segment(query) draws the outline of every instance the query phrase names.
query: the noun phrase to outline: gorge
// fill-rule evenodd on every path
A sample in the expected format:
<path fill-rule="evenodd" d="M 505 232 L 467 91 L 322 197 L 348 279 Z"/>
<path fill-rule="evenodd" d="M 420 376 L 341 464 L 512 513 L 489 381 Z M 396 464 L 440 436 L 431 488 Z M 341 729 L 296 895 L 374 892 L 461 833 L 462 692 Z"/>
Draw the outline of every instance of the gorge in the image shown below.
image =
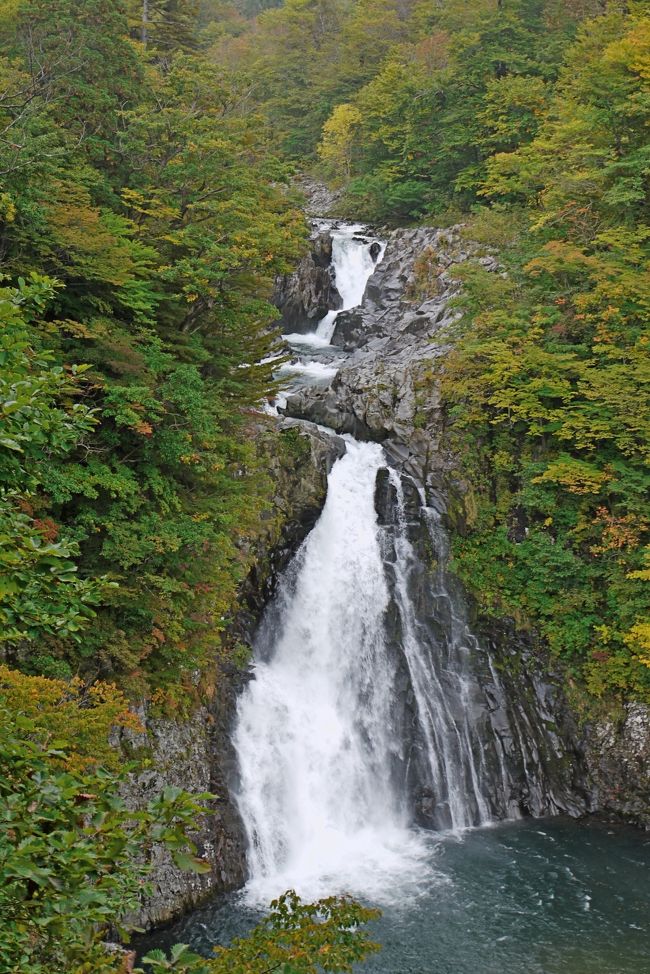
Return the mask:
<path fill-rule="evenodd" d="M 650 385 L 649 6 L 647 0 L 5 0 L 0 6 L 0 817 L 0 970 L 32 974 L 362 974 L 640 974 L 650 968 L 647 907 L 650 821 Z"/>
<path fill-rule="evenodd" d="M 569 823 L 609 804 L 604 787 L 598 788 L 598 771 L 548 661 L 538 659 L 513 629 L 484 626 L 449 570 L 450 497 L 445 456 L 437 452 L 438 403 L 418 396 L 418 372 L 445 348 L 431 340 L 453 316 L 454 282 L 443 277 L 435 297 L 407 298 L 414 256 L 432 244 L 447 263 L 467 259 L 455 230 L 398 231 L 384 244 L 368 227 L 319 224 L 315 228 L 316 247 L 331 234 L 332 275 L 312 271 L 310 298 L 316 300 L 319 285 L 334 306 L 318 322 L 307 313 L 286 315 L 292 358 L 287 395 L 278 399 L 282 424 L 331 441 L 327 495 L 321 516 L 280 575 L 254 636 L 254 674 L 239 698 L 233 733 L 235 761 L 229 782 L 246 834 L 248 880 L 243 893 L 204 908 L 152 941 L 168 945 L 181 939 L 199 947 L 246 930 L 269 900 L 290 887 L 306 898 L 349 892 L 385 909 L 379 933 L 387 948 L 368 970 L 391 971 L 519 971 L 528 943 L 537 943 L 526 969 L 541 973 L 619 974 L 638 969 L 648 957 L 647 922 L 642 909 L 650 844 L 623 830 Z M 595 941 L 576 946 L 574 938 L 588 923 Z M 643 767 L 646 736 L 630 754 Z M 625 878 L 631 869 L 638 885 L 633 893 Z"/>

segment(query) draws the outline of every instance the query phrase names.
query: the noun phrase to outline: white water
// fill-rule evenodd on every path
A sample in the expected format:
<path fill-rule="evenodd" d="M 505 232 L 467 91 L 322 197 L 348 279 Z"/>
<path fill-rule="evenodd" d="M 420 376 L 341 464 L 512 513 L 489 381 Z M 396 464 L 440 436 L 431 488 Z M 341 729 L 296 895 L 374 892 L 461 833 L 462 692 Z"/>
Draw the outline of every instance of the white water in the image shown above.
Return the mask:
<path fill-rule="evenodd" d="M 335 273 L 335 285 L 342 299 L 342 308 L 338 311 L 331 311 L 320 321 L 316 330 L 316 335 L 330 342 L 334 333 L 336 320 L 341 311 L 346 311 L 359 306 L 362 302 L 367 283 L 377 264 L 381 260 L 384 250 L 384 245 L 375 261 L 372 257 L 369 244 L 358 238 L 358 234 L 363 232 L 363 227 L 356 225 L 348 225 L 332 232 L 332 263 Z"/>
<path fill-rule="evenodd" d="M 394 762 L 400 757 L 401 738 L 394 723 L 396 662 L 385 641 L 384 616 L 389 600 L 374 502 L 376 473 L 386 463 L 380 446 L 350 442 L 347 454 L 336 464 L 330 476 L 328 496 L 321 518 L 307 539 L 295 563 L 293 583 L 288 582 L 258 650 L 268 658 L 257 663 L 255 677 L 240 700 L 234 743 L 239 757 L 241 780 L 238 801 L 249 839 L 249 896 L 263 902 L 291 887 L 308 898 L 345 890 L 361 891 L 379 901 L 389 894 L 396 880 L 403 889 L 424 873 L 425 841 L 407 829 L 407 813 L 394 781 Z"/>
<path fill-rule="evenodd" d="M 333 336 L 337 317 L 343 311 L 351 310 L 361 304 L 369 278 L 382 258 L 385 250 L 385 244 L 368 236 L 365 227 L 357 224 L 343 224 L 331 230 L 332 246 L 332 263 L 335 284 L 342 300 L 342 307 L 336 311 L 329 311 L 318 324 L 315 331 L 305 334 L 288 334 L 283 336 L 289 344 L 310 346 L 316 349 L 329 346 Z M 372 243 L 377 243 L 381 248 L 375 260 L 371 255 L 370 250 Z"/>
<path fill-rule="evenodd" d="M 278 370 L 277 377 L 281 379 L 293 378 L 297 377 L 306 379 L 314 383 L 328 382 L 335 376 L 338 370 L 338 363 L 326 363 L 315 361 L 304 362 L 306 363 L 295 362 L 283 364 Z"/>
<path fill-rule="evenodd" d="M 406 725 L 417 723 L 416 757 L 430 786 L 437 827 L 459 831 L 491 820 L 482 786 L 487 775 L 483 750 L 472 721 L 477 683 L 470 674 L 472 640 L 463 617 L 456 615 L 441 572 L 437 595 L 450 622 L 440 643 L 424 632 L 412 601 L 413 582 L 422 570 L 409 541 L 402 484 L 394 471 L 389 474 L 395 497 L 395 523 L 389 528 L 379 526 L 374 501 L 377 472 L 387 464 L 381 447 L 348 439 L 348 450 L 329 475 L 327 500 L 320 519 L 302 547 L 269 610 L 258 637 L 255 676 L 240 699 L 234 741 L 241 773 L 237 799 L 249 842 L 249 900 L 264 903 L 291 887 L 308 899 L 348 890 L 378 902 L 402 900 L 432 881 L 430 838 L 412 828 L 408 785 L 413 733 Z M 333 264 L 344 311 L 359 305 L 375 265 L 368 240 L 357 237 L 363 227 L 345 226 L 333 232 Z M 281 374 L 299 381 L 323 381 L 334 376 L 338 363 L 302 362 L 282 366 Z M 315 350 L 330 344 L 339 312 L 331 311 L 309 335 L 285 336 Z M 405 710 L 405 698 L 412 695 L 413 704 Z"/>

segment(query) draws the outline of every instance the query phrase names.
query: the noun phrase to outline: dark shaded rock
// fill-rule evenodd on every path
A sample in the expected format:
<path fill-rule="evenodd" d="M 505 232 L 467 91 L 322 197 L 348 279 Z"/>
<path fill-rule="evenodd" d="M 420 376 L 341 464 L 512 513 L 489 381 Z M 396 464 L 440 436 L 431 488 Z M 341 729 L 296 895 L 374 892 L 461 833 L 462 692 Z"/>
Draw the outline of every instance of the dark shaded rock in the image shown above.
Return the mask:
<path fill-rule="evenodd" d="M 495 819 L 562 814 L 578 817 L 594 809 L 587 764 L 580 746 L 580 737 L 557 675 L 552 673 L 548 659 L 535 652 L 531 641 L 505 622 L 486 624 L 472 617 L 471 606 L 459 582 L 448 572 L 449 540 L 441 518 L 422 504 L 422 491 L 408 478 L 402 478 L 403 500 L 399 515 L 395 509 L 395 492 L 388 475 L 379 474 L 376 495 L 380 524 L 406 530 L 413 552 L 407 587 L 415 631 L 409 638 L 396 604 L 388 612 L 389 637 L 397 646 L 414 637 L 431 661 L 432 675 L 463 743 L 459 753 L 470 753 L 481 782 L 481 789 L 489 816 Z M 449 796 L 432 778 L 428 744 L 409 692 L 408 675 L 404 673 L 405 695 L 398 705 L 404 742 L 403 767 L 415 822 L 432 830 L 448 828 L 451 823 Z M 389 583 L 397 581 L 391 570 L 396 557 L 388 551 Z M 481 816 L 478 800 L 471 812 L 477 823 Z"/>
<path fill-rule="evenodd" d="M 309 253 L 304 256 L 293 273 L 277 279 L 274 297 L 274 302 L 282 314 L 282 327 L 286 332 L 305 333 L 314 329 L 318 321 L 324 317 L 329 310 L 337 310 L 342 306 L 342 300 L 335 286 L 331 265 L 332 251 L 332 239 L 328 230 L 317 230 L 312 237 Z"/>

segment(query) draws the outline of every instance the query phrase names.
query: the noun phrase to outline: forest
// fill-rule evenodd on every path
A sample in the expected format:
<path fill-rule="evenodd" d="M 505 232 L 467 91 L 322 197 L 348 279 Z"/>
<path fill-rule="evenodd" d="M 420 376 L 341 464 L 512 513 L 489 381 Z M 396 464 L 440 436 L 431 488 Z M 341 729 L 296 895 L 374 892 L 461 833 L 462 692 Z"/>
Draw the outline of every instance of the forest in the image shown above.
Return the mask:
<path fill-rule="evenodd" d="M 256 407 L 278 387 L 267 359 L 277 338 L 274 280 L 292 270 L 307 248 L 308 228 L 295 178 L 306 172 L 336 190 L 340 215 L 381 227 L 462 225 L 462 236 L 498 258 L 504 272 L 489 275 L 477 260 L 460 266 L 459 316 L 436 374 L 447 417 L 443 436 L 465 495 L 453 543 L 453 567 L 487 617 L 512 619 L 561 667 L 580 712 L 613 711 L 627 701 L 650 702 L 648 495 L 650 256 L 650 8 L 645 0 L 80 0 L 0 0 L 0 699 L 1 721 L 0 970 L 38 974 L 126 971 L 124 955 L 105 952 L 107 931 L 122 939 L 148 876 L 140 850 L 164 841 L 180 868 L 205 869 L 187 833 L 208 796 L 169 791 L 136 814 L 119 799 L 120 781 L 131 771 L 108 741 L 115 728 L 138 728 L 137 704 L 146 698 L 159 713 L 183 714 L 214 692 L 215 660 L 237 661 L 242 650 L 230 626 L 261 535 L 275 526 L 269 456 L 291 448 Z M 206 962 L 190 953 L 152 957 L 151 971 L 346 971 L 375 948 L 360 925 L 375 914 L 345 899 L 309 906 L 288 898 L 252 936 Z M 437 269 L 432 253 L 421 286 L 435 295 Z"/>

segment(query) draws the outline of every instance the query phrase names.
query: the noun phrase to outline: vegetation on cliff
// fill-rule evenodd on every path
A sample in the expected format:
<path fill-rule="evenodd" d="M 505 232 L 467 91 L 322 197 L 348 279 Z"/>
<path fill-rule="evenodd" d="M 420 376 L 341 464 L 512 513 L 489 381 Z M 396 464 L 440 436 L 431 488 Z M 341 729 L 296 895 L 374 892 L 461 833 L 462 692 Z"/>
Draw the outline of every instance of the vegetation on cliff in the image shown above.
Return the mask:
<path fill-rule="evenodd" d="M 304 225 L 281 183 L 286 172 L 270 153 L 267 128 L 258 117 L 241 109 L 248 90 L 198 52 L 197 24 L 187 3 L 180 23 L 169 3 L 152 5 L 146 46 L 129 35 L 128 9 L 121 3 L 28 2 L 15 4 L 0 19 L 2 94 L 0 103 L 1 251 L 6 285 L 0 296 L 3 329 L 2 418 L 2 640 L 8 659 L 27 672 L 53 676 L 116 677 L 133 691 L 181 684 L 214 653 L 247 565 L 239 543 L 257 527 L 272 486 L 258 463 L 245 412 L 269 388 L 269 368 L 255 365 L 269 348 L 274 311 L 268 301 L 276 273 L 287 269 L 301 246 Z"/>

